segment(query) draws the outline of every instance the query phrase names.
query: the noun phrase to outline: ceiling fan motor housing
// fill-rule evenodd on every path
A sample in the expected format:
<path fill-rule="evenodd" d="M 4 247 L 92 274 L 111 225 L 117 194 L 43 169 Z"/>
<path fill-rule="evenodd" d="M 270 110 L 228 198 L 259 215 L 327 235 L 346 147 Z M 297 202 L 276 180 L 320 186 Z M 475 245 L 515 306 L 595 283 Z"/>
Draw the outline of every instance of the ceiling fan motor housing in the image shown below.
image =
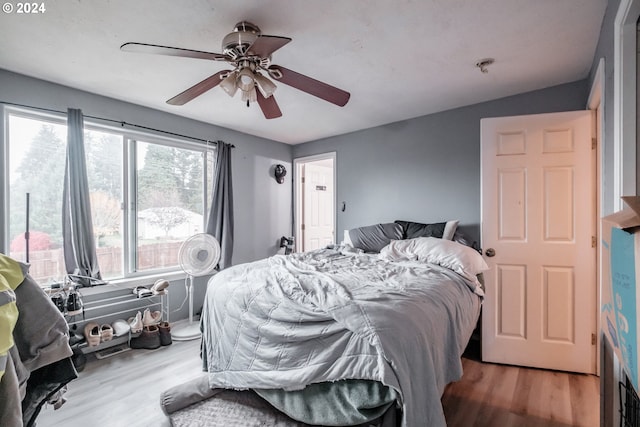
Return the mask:
<path fill-rule="evenodd" d="M 227 34 L 223 39 L 222 48 L 223 53 L 235 59 L 246 55 L 249 48 L 261 34 L 259 27 L 246 21 L 237 23 L 232 33 Z"/>

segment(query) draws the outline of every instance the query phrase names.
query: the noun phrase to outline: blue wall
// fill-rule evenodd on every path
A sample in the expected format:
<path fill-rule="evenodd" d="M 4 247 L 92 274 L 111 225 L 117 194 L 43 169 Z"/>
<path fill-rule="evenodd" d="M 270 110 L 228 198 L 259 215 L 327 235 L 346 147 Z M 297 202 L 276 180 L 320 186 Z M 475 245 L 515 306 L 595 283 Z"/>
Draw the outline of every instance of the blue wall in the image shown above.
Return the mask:
<path fill-rule="evenodd" d="M 589 88 L 587 79 L 571 83 L 482 103 L 352 133 L 293 146 L 293 157 L 297 158 L 332 151 L 336 152 L 338 207 L 343 201 L 347 204 L 344 212 L 338 210 L 336 234 L 340 242 L 343 230 L 359 226 L 402 219 L 424 222 L 436 222 L 456 219 L 460 220 L 460 227 L 475 240 L 480 240 L 480 118 L 577 110 L 585 110 Z"/>

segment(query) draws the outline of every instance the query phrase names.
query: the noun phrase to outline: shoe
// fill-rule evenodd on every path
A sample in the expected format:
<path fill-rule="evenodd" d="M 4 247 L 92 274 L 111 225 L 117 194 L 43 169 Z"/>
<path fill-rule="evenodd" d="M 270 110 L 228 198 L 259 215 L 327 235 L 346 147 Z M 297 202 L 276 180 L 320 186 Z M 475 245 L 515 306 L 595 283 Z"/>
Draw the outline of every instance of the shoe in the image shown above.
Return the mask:
<path fill-rule="evenodd" d="M 168 288 L 169 284 L 168 280 L 162 279 L 158 279 L 154 284 L 151 289 L 153 295 L 165 295 L 166 293 L 166 289 Z"/>
<path fill-rule="evenodd" d="M 66 307 L 67 315 L 76 315 L 82 313 L 83 309 L 83 305 L 80 293 L 72 289 L 70 293 L 67 298 Z"/>
<path fill-rule="evenodd" d="M 110 324 L 104 324 L 100 326 L 100 337 L 102 342 L 110 341 L 113 337 L 113 330 Z"/>
<path fill-rule="evenodd" d="M 117 337 L 125 335 L 129 333 L 131 328 L 129 324 L 125 320 L 121 319 L 117 319 L 119 320 L 114 321 L 112 325 L 113 333 L 114 336 Z"/>
<path fill-rule="evenodd" d="M 100 328 L 98 324 L 94 322 L 90 322 L 85 325 L 84 332 L 85 338 L 89 346 L 96 346 L 100 344 L 101 337 L 100 332 Z"/>
<path fill-rule="evenodd" d="M 158 326 L 159 329 L 160 343 L 162 346 L 166 346 L 172 344 L 171 330 L 170 325 L 168 322 L 161 322 Z"/>
<path fill-rule="evenodd" d="M 160 311 L 155 311 L 151 312 L 149 309 L 145 309 L 143 314 L 142 321 L 144 326 L 155 325 L 159 324 L 161 321 L 162 316 Z"/>
<path fill-rule="evenodd" d="M 65 313 L 65 302 L 64 295 L 61 293 L 57 293 L 53 295 L 52 294 L 51 299 L 53 303 L 58 309 L 61 313 Z"/>
<path fill-rule="evenodd" d="M 144 326 L 144 327 L 139 337 L 132 338 L 130 341 L 130 347 L 133 349 L 158 349 L 161 345 L 159 328 L 155 325 Z"/>
<path fill-rule="evenodd" d="M 140 312 L 141 311 L 138 311 L 135 317 L 132 317 L 128 319 L 128 325 L 129 323 L 131 333 L 140 333 L 143 329 L 144 326 L 142 322 L 142 316 Z"/>
<path fill-rule="evenodd" d="M 149 289 L 145 287 L 141 286 L 138 286 L 132 289 L 133 294 L 137 295 L 137 298 L 143 298 L 148 297 L 153 295 L 153 292 Z"/>

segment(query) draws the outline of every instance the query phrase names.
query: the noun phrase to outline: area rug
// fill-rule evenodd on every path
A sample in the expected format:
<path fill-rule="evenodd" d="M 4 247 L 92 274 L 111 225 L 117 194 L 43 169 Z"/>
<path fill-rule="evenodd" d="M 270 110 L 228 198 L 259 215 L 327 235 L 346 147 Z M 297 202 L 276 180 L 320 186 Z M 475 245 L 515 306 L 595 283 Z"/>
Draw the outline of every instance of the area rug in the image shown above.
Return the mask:
<path fill-rule="evenodd" d="M 225 390 L 206 400 L 194 404 L 170 414 L 171 423 L 175 427 L 288 427 L 309 427 L 309 425 L 293 420 L 284 414 L 278 411 L 252 391 L 241 391 Z"/>
<path fill-rule="evenodd" d="M 241 391 L 221 389 L 217 388 L 210 389 L 206 374 L 189 381 L 173 387 L 161 393 L 160 402 L 162 410 L 169 418 L 173 427 L 314 427 L 308 424 L 295 420 L 277 409 L 253 391 L 249 390 Z M 382 417 L 370 423 L 363 424 L 353 427 L 397 427 L 400 422 L 400 415 L 391 407 Z"/>

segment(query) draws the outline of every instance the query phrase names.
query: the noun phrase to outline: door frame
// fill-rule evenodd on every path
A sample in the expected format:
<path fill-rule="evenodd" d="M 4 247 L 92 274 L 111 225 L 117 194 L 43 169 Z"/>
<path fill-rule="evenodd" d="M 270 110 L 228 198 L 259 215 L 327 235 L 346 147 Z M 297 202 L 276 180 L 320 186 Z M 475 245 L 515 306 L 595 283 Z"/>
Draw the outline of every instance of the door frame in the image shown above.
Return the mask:
<path fill-rule="evenodd" d="M 636 141 L 637 77 L 637 59 L 636 48 L 637 44 L 638 20 L 640 16 L 640 0 L 621 0 L 616 15 L 614 25 L 614 121 L 613 125 L 614 137 L 612 142 L 614 147 L 614 189 L 613 212 L 623 208 L 623 203 L 620 197 L 626 195 L 636 195 Z"/>
<path fill-rule="evenodd" d="M 337 156 L 335 151 L 302 157 L 294 158 L 293 162 L 294 176 L 294 184 L 293 188 L 294 196 L 294 252 L 300 252 L 302 245 L 302 227 L 304 197 L 302 193 L 303 187 L 301 184 L 302 169 L 305 164 L 325 160 L 332 160 L 334 195 L 333 211 L 334 237 L 334 244 L 336 239 L 337 217 L 337 171 L 336 162 Z"/>
<path fill-rule="evenodd" d="M 596 255 L 596 314 L 596 331 L 601 331 L 601 320 L 600 311 L 602 299 L 602 244 L 600 243 L 602 234 L 602 223 L 599 219 L 606 215 L 603 212 L 605 204 L 603 186 L 604 157 L 603 153 L 605 105 L 604 99 L 605 89 L 605 58 L 600 58 L 587 102 L 587 108 L 595 113 L 591 124 L 596 128 L 592 133 L 596 141 L 595 165 L 596 169 L 596 235 L 597 248 Z M 600 377 L 601 361 L 601 334 L 596 333 L 596 375 Z"/>

